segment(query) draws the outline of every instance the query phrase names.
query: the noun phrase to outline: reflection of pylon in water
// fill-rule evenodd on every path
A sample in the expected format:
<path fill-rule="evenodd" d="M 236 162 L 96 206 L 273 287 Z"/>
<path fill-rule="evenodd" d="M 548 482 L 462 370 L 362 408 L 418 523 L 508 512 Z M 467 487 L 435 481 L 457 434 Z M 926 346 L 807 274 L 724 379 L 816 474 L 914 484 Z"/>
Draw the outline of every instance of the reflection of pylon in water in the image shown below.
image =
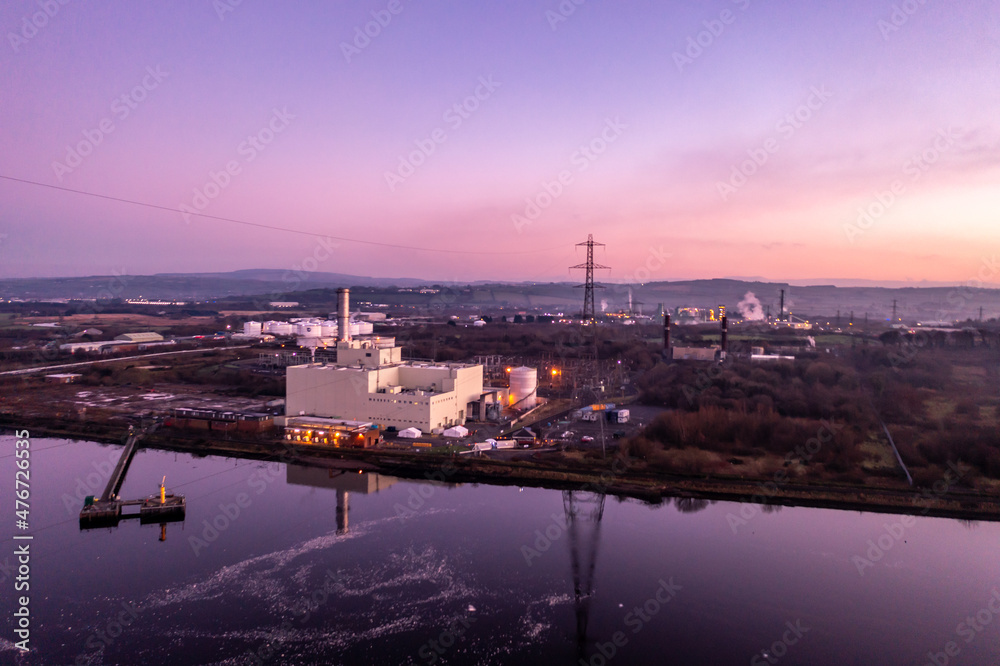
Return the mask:
<path fill-rule="evenodd" d="M 600 535 L 600 524 L 602 519 L 605 500 L 605 494 L 577 491 L 563 491 L 563 501 L 571 552 L 571 563 L 573 575 L 575 609 L 577 624 L 577 646 L 579 657 L 583 658 L 586 648 L 590 601 L 593 590 L 594 574 Z"/>
<path fill-rule="evenodd" d="M 346 490 L 338 489 L 337 494 L 336 520 L 337 522 L 337 534 L 346 534 L 349 530 L 349 494 Z"/>

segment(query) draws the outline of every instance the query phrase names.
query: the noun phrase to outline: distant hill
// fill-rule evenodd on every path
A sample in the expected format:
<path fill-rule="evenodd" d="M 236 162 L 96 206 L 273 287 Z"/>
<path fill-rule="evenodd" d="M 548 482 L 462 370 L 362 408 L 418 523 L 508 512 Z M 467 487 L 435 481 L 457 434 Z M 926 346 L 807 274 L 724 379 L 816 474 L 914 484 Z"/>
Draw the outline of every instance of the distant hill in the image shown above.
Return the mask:
<path fill-rule="evenodd" d="M 324 272 L 299 272 L 275 269 L 251 269 L 224 273 L 212 273 L 99 276 L 64 278 L 26 278 L 0 279 L 0 298 L 47 299 L 142 298 L 160 300 L 207 300 L 226 297 L 266 294 L 274 295 L 276 300 L 282 300 L 281 295 L 295 290 L 360 286 L 371 287 L 410 287 L 428 283 L 414 278 L 376 278 Z"/>
<path fill-rule="evenodd" d="M 661 303 L 667 308 L 688 307 L 713 308 L 723 304 L 734 317 L 739 317 L 739 304 L 750 292 L 758 300 L 763 311 L 779 314 L 781 289 L 785 289 L 785 312 L 801 316 L 821 315 L 832 320 L 839 310 L 842 324 L 846 326 L 853 311 L 855 321 L 862 322 L 867 314 L 872 321 L 891 319 L 893 299 L 897 301 L 897 314 L 908 321 L 977 318 L 982 306 L 984 319 L 997 318 L 1000 314 L 1000 289 L 973 289 L 962 287 L 893 288 L 877 287 L 796 286 L 785 283 L 728 279 L 649 282 L 642 285 L 606 284 L 595 292 L 595 309 L 613 312 L 627 309 L 631 293 L 632 310 L 652 314 Z M 527 284 L 504 284 L 496 283 L 455 288 L 446 301 L 458 305 L 499 306 L 523 308 L 545 308 L 571 313 L 579 312 L 582 301 L 582 290 L 569 283 Z"/>
<path fill-rule="evenodd" d="M 318 272 L 295 271 L 280 269 L 245 269 L 230 272 L 212 273 L 162 273 L 149 276 L 155 278 L 195 278 L 212 280 L 239 281 L 252 281 L 286 285 L 294 283 L 297 277 L 311 288 L 349 287 L 354 286 L 379 287 L 388 287 L 392 286 L 409 287 L 428 284 L 428 281 L 415 278 L 383 278 L 328 272 Z"/>
<path fill-rule="evenodd" d="M 445 303 L 451 306 L 538 308 L 573 313 L 579 311 L 583 291 L 569 282 L 478 282 L 459 284 L 413 278 L 379 278 L 323 272 L 303 273 L 272 269 L 251 269 L 218 273 L 162 274 L 143 276 L 96 276 L 77 278 L 46 278 L 0 279 L 0 298 L 39 300 L 51 299 L 140 298 L 160 300 L 206 301 L 254 295 L 272 300 L 308 300 L 296 292 L 352 287 L 386 295 L 380 302 L 415 305 Z M 976 319 L 982 306 L 984 319 L 1000 317 L 1000 289 L 976 289 L 954 286 L 905 287 L 812 285 L 805 286 L 759 280 L 711 279 L 655 282 L 637 285 L 607 283 L 595 293 L 598 310 L 619 311 L 628 308 L 630 291 L 634 310 L 652 314 L 660 303 L 668 308 L 725 306 L 736 316 L 739 303 L 751 292 L 759 301 L 762 309 L 778 314 L 781 289 L 785 290 L 786 311 L 803 316 L 820 315 L 830 319 L 840 310 L 842 325 L 846 325 L 853 310 L 856 322 L 868 317 L 885 320 L 891 316 L 893 299 L 897 302 L 898 314 L 907 320 Z M 397 289 L 440 285 L 446 294 L 397 293 Z"/>
<path fill-rule="evenodd" d="M 911 287 L 856 286 L 842 287 L 828 285 L 804 286 L 773 282 L 716 279 L 651 283 L 633 288 L 633 302 L 642 301 L 647 312 L 658 303 L 673 307 L 689 305 L 707 307 L 723 304 L 732 313 L 738 312 L 737 305 L 748 292 L 753 293 L 765 310 L 769 307 L 773 316 L 779 312 L 781 290 L 785 289 L 785 311 L 800 315 L 820 314 L 828 318 L 840 310 L 845 325 L 852 311 L 856 321 L 863 320 L 866 314 L 873 319 L 891 319 L 893 300 L 897 301 L 897 314 L 908 320 L 926 320 L 978 318 L 980 306 L 985 319 L 1000 317 L 1000 289 L 975 289 L 957 286 Z M 623 299 L 627 302 L 627 286 L 608 286 L 608 296 L 614 295 L 615 304 L 618 308 Z"/>

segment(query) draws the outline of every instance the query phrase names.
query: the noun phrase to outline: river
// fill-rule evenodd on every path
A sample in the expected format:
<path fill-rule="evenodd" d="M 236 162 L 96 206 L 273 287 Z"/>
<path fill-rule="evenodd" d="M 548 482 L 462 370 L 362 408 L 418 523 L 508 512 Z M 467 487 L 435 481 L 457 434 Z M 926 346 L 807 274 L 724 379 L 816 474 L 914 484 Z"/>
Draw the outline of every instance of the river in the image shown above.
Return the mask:
<path fill-rule="evenodd" d="M 409 481 L 381 475 L 150 450 L 137 453 L 120 494 L 126 500 L 156 493 L 160 482 L 187 498 L 186 519 L 163 526 L 125 519 L 117 527 L 81 530 L 77 519 L 83 496 L 99 493 L 122 447 L 57 439 L 31 438 L 29 530 L 15 529 L 15 439 L 0 435 L 0 519 L 5 522 L 0 572 L 4 617 L 0 662 L 14 664 L 688 664 L 994 664 L 1000 653 L 1000 524 L 810 508 L 773 508 L 727 502 L 665 501 L 659 506 L 588 493 L 478 484 L 448 485 L 446 469 L 434 481 Z M 29 653 L 16 648 L 19 598 L 28 595 Z M 17 548 L 30 543 L 29 590 L 15 591 L 18 575 Z"/>

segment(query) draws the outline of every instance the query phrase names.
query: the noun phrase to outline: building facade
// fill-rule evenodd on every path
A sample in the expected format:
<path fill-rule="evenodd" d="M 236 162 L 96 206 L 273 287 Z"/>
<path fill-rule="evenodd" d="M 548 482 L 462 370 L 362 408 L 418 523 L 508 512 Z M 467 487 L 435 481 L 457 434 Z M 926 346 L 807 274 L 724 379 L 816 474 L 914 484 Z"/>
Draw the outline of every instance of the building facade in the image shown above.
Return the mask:
<path fill-rule="evenodd" d="M 381 442 L 381 432 L 375 424 L 357 421 L 332 419 L 317 417 L 287 417 L 285 425 L 285 439 L 290 442 L 339 447 L 368 448 Z"/>
<path fill-rule="evenodd" d="M 401 348 L 382 346 L 371 340 L 340 341 L 337 348 L 337 360 L 335 364 L 316 363 L 287 367 L 286 417 L 312 416 L 370 422 L 386 427 L 404 428 L 415 427 L 427 432 L 463 424 L 478 404 L 483 392 L 483 367 L 475 364 L 401 361 Z"/>

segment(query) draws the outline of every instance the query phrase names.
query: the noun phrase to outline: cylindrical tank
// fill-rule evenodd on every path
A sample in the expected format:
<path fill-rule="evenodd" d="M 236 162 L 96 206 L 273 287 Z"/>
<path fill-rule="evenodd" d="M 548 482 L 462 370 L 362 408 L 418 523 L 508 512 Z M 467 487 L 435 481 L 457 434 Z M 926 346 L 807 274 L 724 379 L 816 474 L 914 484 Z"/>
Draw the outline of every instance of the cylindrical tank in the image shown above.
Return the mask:
<path fill-rule="evenodd" d="M 537 393 L 537 369 L 529 367 L 518 367 L 511 370 L 509 383 L 510 389 L 510 402 L 518 408 L 527 408 L 534 407 L 536 403 Z"/>
<path fill-rule="evenodd" d="M 267 321 L 262 328 L 263 332 L 275 335 L 293 335 L 295 332 L 295 327 L 291 324 L 287 322 L 271 321 Z"/>
<path fill-rule="evenodd" d="M 322 327 L 320 322 L 315 320 L 307 320 L 296 323 L 296 335 L 300 337 L 321 337 L 322 333 Z"/>
<path fill-rule="evenodd" d="M 244 335 L 257 336 L 261 335 L 262 331 L 262 326 L 261 322 L 251 321 L 244 322 L 243 331 Z"/>
<path fill-rule="evenodd" d="M 338 330 L 338 325 L 336 321 L 330 320 L 321 322 L 321 331 L 322 337 L 336 337 Z"/>
<path fill-rule="evenodd" d="M 338 319 L 339 341 L 348 341 L 352 338 L 349 326 L 349 289 L 345 288 L 337 289 L 338 305 Z"/>

